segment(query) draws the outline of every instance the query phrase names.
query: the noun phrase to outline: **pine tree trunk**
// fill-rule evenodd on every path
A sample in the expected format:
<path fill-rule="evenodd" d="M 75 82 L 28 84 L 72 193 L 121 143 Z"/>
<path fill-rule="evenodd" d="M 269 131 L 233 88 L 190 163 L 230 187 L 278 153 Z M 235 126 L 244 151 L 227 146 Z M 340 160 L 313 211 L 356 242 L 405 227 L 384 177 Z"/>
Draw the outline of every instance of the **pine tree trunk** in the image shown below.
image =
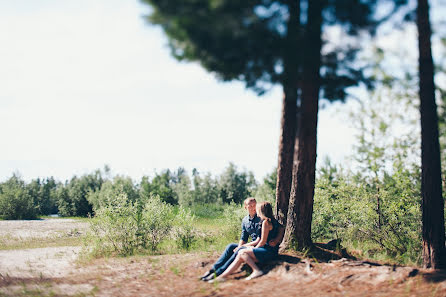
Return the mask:
<path fill-rule="evenodd" d="M 323 7 L 322 0 L 313 0 L 309 2 L 306 35 L 304 46 L 305 54 L 303 63 L 302 96 L 300 121 L 298 122 L 299 131 L 296 136 L 292 184 L 285 236 L 282 247 L 287 248 L 291 247 L 301 249 L 312 246 L 311 235 L 311 228 L 315 179 L 317 135 L 317 126 L 318 104 L 320 86 L 321 44 L 322 9 Z"/>
<path fill-rule="evenodd" d="M 284 58 L 284 75 L 283 90 L 284 92 L 281 123 L 281 132 L 279 144 L 279 150 L 277 174 L 276 195 L 276 218 L 282 225 L 286 224 L 292 177 L 293 160 L 294 150 L 294 142 L 297 126 L 298 83 L 299 62 L 298 59 L 299 27 L 300 23 L 299 19 L 300 13 L 300 1 L 290 0 L 288 4 L 289 6 L 290 17 L 288 22 L 287 39 L 288 46 L 285 47 Z"/>
<path fill-rule="evenodd" d="M 426 268 L 445 268 L 445 263 L 444 258 L 445 246 L 444 213 L 444 203 L 442 195 L 441 180 L 441 169 L 439 143 L 438 124 L 437 108 L 435 100 L 434 71 L 430 40 L 431 32 L 429 17 L 429 6 L 427 0 L 418 0 L 417 16 L 417 20 L 419 44 L 419 78 L 420 87 L 419 91 L 420 101 L 421 125 L 422 149 L 422 184 L 421 188 L 422 196 L 422 214 L 423 228 L 422 232 L 423 240 L 423 263 Z"/>
<path fill-rule="evenodd" d="M 282 126 L 280 138 L 277 175 L 276 196 L 276 217 L 279 222 L 284 225 L 286 224 L 286 220 L 291 187 L 294 147 L 294 142 L 296 131 L 297 94 L 294 96 L 293 92 L 284 90 L 281 125 Z"/>

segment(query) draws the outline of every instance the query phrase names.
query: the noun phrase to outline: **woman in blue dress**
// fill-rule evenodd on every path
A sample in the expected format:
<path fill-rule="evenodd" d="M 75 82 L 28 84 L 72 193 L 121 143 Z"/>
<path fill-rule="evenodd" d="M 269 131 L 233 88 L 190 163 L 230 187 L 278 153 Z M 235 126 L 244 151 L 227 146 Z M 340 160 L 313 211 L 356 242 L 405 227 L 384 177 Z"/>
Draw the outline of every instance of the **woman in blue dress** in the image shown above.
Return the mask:
<path fill-rule="evenodd" d="M 262 224 L 261 236 L 256 239 L 252 244 L 252 246 L 248 246 L 247 248 L 240 250 L 236 258 L 230 266 L 218 277 L 210 282 L 217 281 L 224 282 L 227 276 L 233 273 L 244 263 L 248 264 L 252 268 L 253 272 L 247 279 L 248 280 L 258 277 L 265 273 L 258 267 L 256 263 L 264 263 L 273 260 L 278 257 L 278 251 L 279 247 L 278 243 L 274 248 L 267 243 L 272 239 L 276 237 L 281 226 L 278 221 L 274 218 L 271 204 L 267 202 L 258 203 L 256 211 L 259 216 L 263 221 Z"/>

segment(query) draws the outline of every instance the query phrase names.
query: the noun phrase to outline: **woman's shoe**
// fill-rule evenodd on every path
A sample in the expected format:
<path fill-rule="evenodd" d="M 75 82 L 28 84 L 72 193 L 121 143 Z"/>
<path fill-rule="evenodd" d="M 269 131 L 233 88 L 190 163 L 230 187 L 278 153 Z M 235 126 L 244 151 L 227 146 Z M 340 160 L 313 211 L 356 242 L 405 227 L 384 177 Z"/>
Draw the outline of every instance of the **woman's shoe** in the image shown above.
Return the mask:
<path fill-rule="evenodd" d="M 261 276 L 265 274 L 264 273 L 262 270 L 257 270 L 259 271 L 254 271 L 251 275 L 246 278 L 245 280 L 249 281 L 250 280 Z"/>

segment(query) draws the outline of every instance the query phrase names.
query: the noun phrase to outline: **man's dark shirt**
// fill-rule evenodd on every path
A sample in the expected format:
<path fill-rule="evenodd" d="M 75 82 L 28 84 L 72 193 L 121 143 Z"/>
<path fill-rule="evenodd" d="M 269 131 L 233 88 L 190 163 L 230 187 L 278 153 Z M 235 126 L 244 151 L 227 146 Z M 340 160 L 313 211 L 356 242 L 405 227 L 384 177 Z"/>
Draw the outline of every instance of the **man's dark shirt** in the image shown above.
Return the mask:
<path fill-rule="evenodd" d="M 260 237 L 261 233 L 261 226 L 262 226 L 260 217 L 256 215 L 252 218 L 248 215 L 243 218 L 241 226 L 242 228 L 241 236 L 241 240 L 248 243 L 248 239 L 250 236 L 252 241 L 256 240 L 257 237 Z"/>

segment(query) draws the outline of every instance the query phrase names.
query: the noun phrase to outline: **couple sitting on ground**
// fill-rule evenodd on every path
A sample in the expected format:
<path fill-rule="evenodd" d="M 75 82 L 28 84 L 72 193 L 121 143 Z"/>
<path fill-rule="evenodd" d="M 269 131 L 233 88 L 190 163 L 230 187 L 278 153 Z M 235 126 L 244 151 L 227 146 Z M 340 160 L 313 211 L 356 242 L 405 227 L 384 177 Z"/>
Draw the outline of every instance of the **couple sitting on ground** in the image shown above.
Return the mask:
<path fill-rule="evenodd" d="M 235 272 L 245 263 L 249 265 L 252 269 L 252 273 L 246 280 L 258 277 L 265 273 L 259 269 L 256 263 L 264 263 L 276 259 L 278 256 L 279 245 L 282 240 L 284 232 L 283 226 L 274 218 L 271 204 L 268 202 L 262 202 L 257 205 L 255 198 L 249 197 L 244 202 L 244 208 L 248 211 L 248 215 L 242 219 L 242 227 L 241 238 L 238 244 L 233 243 L 228 245 L 223 253 L 213 267 L 203 275 L 200 279 L 204 281 L 212 282 L 216 281 L 223 282 L 231 274 Z M 250 236 L 252 241 L 247 243 Z"/>

